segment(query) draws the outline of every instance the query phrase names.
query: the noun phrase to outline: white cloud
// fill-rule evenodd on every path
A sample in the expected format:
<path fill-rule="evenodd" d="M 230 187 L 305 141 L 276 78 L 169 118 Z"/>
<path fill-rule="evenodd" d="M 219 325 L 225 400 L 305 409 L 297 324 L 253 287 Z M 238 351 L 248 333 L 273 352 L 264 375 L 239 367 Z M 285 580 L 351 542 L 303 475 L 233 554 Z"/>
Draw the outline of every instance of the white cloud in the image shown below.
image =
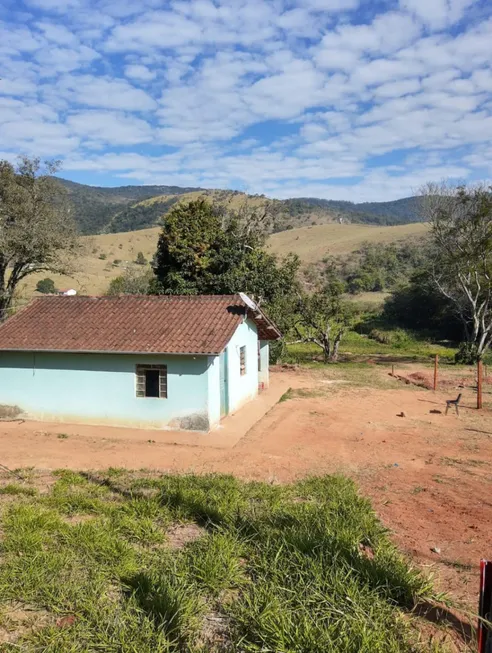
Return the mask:
<path fill-rule="evenodd" d="M 156 77 L 156 73 L 148 68 L 149 67 L 139 64 L 132 64 L 125 67 L 125 75 L 130 78 L 142 81 L 150 81 Z"/>
<path fill-rule="evenodd" d="M 98 145 L 105 143 L 117 146 L 126 146 L 153 141 L 152 129 L 148 123 L 139 118 L 119 112 L 90 110 L 79 112 L 68 117 L 66 123 L 73 134 L 82 139 L 87 140 L 92 144 Z"/>
<path fill-rule="evenodd" d="M 374 89 L 373 92 L 376 97 L 387 98 L 396 98 L 415 93 L 419 91 L 421 87 L 421 81 L 417 78 L 412 78 L 410 79 L 406 79 L 393 82 L 388 82 Z"/>
<path fill-rule="evenodd" d="M 33 119 L 17 119 L 6 122 L 0 123 L 0 139 L 4 147 L 13 147 L 17 152 L 43 156 L 55 156 L 67 154 L 78 147 L 80 141 L 75 137 L 71 136 L 67 128 L 63 124 Z"/>
<path fill-rule="evenodd" d="M 402 8 L 414 14 L 432 28 L 436 29 L 440 29 L 453 24 L 461 20 L 468 9 L 474 4 L 478 4 L 479 0 L 401 0 L 400 5 Z"/>
<path fill-rule="evenodd" d="M 43 33 L 47 40 L 62 46 L 72 46 L 78 43 L 78 39 L 73 32 L 72 32 L 64 26 L 51 23 L 41 22 L 36 25 Z"/>
<path fill-rule="evenodd" d="M 379 54 L 390 54 L 411 43 L 418 37 L 421 31 L 419 24 L 408 15 L 391 12 L 376 17 L 371 24 L 352 25 L 347 24 L 340 27 L 324 36 L 317 51 L 317 59 L 320 65 L 326 64 L 326 59 L 330 60 L 330 55 L 333 51 L 352 52 L 360 55 L 364 53 Z"/>
<path fill-rule="evenodd" d="M 68 99 L 79 104 L 88 106 L 133 111 L 146 111 L 154 109 L 158 104 L 144 91 L 136 88 L 123 79 L 111 79 L 86 75 L 73 75 L 60 78 L 58 86 L 58 91 Z"/>
<path fill-rule="evenodd" d="M 48 50 L 44 49 L 40 51 L 36 54 L 36 60 L 44 67 L 40 72 L 40 77 L 51 77 L 59 73 L 69 72 L 87 67 L 88 65 L 100 56 L 95 50 L 86 46 L 80 46 L 76 49 L 61 47 L 53 47 Z"/>
<path fill-rule="evenodd" d="M 82 0 L 26 0 L 26 4 L 33 7 L 44 10 L 48 12 L 54 13 L 58 13 L 62 14 L 68 11 L 72 11 L 76 8 L 82 5 Z"/>
<path fill-rule="evenodd" d="M 20 96 L 31 95 L 36 92 L 36 86 L 34 83 L 27 80 L 2 78 L 0 81 L 0 94 L 16 96 Z"/>

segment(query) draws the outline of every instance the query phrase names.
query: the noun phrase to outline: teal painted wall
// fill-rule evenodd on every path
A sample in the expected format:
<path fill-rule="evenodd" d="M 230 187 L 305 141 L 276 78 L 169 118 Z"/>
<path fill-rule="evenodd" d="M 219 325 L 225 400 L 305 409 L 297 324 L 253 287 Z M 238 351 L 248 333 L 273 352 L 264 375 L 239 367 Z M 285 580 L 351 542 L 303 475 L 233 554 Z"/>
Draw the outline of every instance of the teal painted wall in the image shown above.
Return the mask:
<path fill-rule="evenodd" d="M 259 376 L 259 384 L 263 384 L 264 389 L 268 388 L 269 384 L 269 341 L 260 341 L 260 368 L 258 376 Z"/>
<path fill-rule="evenodd" d="M 221 415 L 220 396 L 220 365 L 219 356 L 209 356 L 208 375 L 208 411 L 210 427 L 217 426 L 220 422 Z"/>
<path fill-rule="evenodd" d="M 0 352 L 0 404 L 17 405 L 31 417 L 41 419 L 116 425 L 195 430 L 208 430 L 209 426 L 217 421 L 219 386 L 214 380 L 218 375 L 218 357 L 194 356 L 143 356 L 108 354 L 61 354 L 16 352 Z M 168 369 L 168 399 L 136 398 L 135 393 L 135 365 L 145 363 L 166 364 Z"/>
<path fill-rule="evenodd" d="M 228 356 L 227 360 L 228 368 L 229 400 L 229 413 L 236 412 L 243 404 L 257 396 L 258 391 L 257 329 L 254 322 L 250 320 L 245 320 L 236 330 L 227 347 Z M 240 346 L 246 346 L 246 375 L 240 376 Z"/>

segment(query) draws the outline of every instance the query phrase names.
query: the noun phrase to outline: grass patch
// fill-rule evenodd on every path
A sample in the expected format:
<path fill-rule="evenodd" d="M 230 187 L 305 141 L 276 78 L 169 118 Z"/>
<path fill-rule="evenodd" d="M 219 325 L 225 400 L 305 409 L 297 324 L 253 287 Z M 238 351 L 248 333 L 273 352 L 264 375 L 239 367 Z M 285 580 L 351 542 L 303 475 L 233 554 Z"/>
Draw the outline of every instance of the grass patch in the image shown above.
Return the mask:
<path fill-rule="evenodd" d="M 18 484 L 12 483 L 14 484 L 8 484 L 0 488 L 0 495 L 17 495 L 34 496 L 38 491 L 34 488 L 25 486 Z"/>
<path fill-rule="evenodd" d="M 62 471 L 46 495 L 16 496 L 3 513 L 2 561 L 0 565 L 0 612 L 14 600 L 51 614 L 38 628 L 20 632 L 15 640 L 0 646 L 2 651 L 47 651 L 54 653 L 97 651 L 140 653 L 227 651 L 317 652 L 412 653 L 425 650 L 417 641 L 412 619 L 405 613 L 419 598 L 431 596 L 430 582 L 408 564 L 392 544 L 367 501 L 359 495 L 353 482 L 341 476 L 314 478 L 283 486 L 241 482 L 230 476 L 164 476 L 151 478 L 122 470 L 92 476 Z M 179 524 L 200 525 L 199 537 L 177 549 L 167 543 L 166 531 Z M 210 616 L 226 625 L 226 642 L 205 643 Z"/>
<path fill-rule="evenodd" d="M 346 334 L 340 346 L 340 359 L 357 361 L 379 356 L 397 360 L 418 361 L 427 361 L 436 354 L 439 354 L 441 362 L 453 362 L 456 349 L 418 339 L 402 329 L 386 330 L 373 330 L 370 335 L 366 335 L 351 331 Z M 288 346 L 288 351 L 283 360 L 288 363 L 320 363 L 323 357 L 321 349 L 312 343 L 296 343 Z"/>

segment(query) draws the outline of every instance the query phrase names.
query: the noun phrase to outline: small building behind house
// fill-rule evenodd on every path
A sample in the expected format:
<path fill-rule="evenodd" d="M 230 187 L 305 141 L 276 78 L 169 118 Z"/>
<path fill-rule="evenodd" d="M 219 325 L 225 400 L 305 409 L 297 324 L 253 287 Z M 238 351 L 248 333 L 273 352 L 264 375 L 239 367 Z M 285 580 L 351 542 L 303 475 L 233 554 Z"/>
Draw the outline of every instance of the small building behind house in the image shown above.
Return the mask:
<path fill-rule="evenodd" d="M 73 296 L 77 295 L 77 290 L 76 290 L 72 288 L 68 288 L 66 289 L 62 289 L 58 290 L 58 294 L 62 296 Z"/>
<path fill-rule="evenodd" d="M 236 411 L 257 396 L 259 390 L 269 386 L 269 342 L 281 337 L 278 329 L 246 294 L 211 296 L 119 296 L 115 297 L 49 296 L 37 298 L 0 326 L 0 404 L 19 407 L 28 419 L 183 430 L 208 431 L 218 426 L 223 417 Z"/>

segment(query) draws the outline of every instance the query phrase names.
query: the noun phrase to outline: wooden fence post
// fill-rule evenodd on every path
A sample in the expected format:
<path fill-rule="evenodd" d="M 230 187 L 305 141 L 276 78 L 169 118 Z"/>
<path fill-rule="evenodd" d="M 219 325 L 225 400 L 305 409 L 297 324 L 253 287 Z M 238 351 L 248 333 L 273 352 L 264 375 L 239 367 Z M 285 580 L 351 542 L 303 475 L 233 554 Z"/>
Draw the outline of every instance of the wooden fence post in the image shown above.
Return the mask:
<path fill-rule="evenodd" d="M 437 389 L 438 381 L 438 363 L 439 357 L 436 353 L 435 357 L 434 366 L 434 382 L 433 387 L 434 393 Z"/>
<path fill-rule="evenodd" d="M 483 367 L 482 360 L 478 360 L 477 365 L 477 409 L 482 409 L 483 404 L 482 401 L 482 387 Z"/>

